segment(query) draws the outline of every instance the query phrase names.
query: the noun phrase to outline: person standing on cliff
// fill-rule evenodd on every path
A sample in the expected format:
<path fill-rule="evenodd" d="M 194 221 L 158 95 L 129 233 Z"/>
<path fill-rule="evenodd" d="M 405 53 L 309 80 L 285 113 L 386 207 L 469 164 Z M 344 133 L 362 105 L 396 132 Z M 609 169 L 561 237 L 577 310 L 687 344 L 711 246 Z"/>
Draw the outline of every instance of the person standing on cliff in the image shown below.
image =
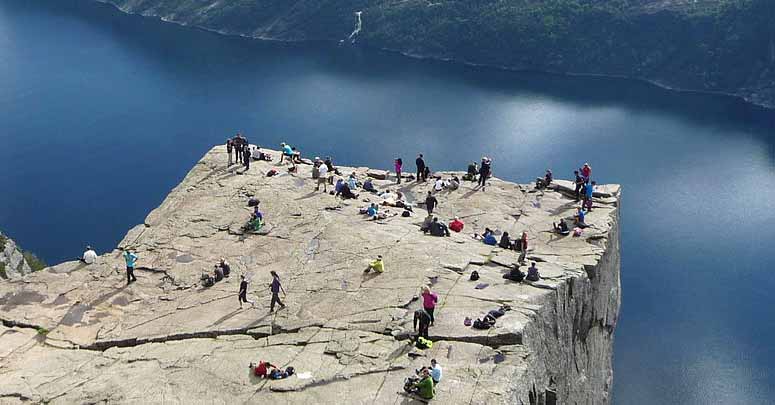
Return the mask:
<path fill-rule="evenodd" d="M 269 271 L 272 277 L 272 281 L 270 285 L 270 290 L 272 294 L 271 302 L 270 307 L 270 312 L 274 312 L 275 303 L 280 304 L 281 308 L 285 308 L 286 304 L 282 303 L 279 297 L 279 293 L 282 291 L 283 295 L 286 296 L 286 293 L 280 282 L 279 275 L 274 271 Z"/>
<path fill-rule="evenodd" d="M 576 201 L 580 201 L 581 197 L 581 190 L 585 182 L 583 177 L 580 174 L 578 170 L 574 170 L 575 180 L 575 191 Z"/>
<path fill-rule="evenodd" d="M 134 271 L 136 263 L 138 257 L 135 253 L 130 250 L 126 250 L 123 255 L 126 263 L 127 284 L 137 281 L 136 277 L 134 275 Z"/>
<path fill-rule="evenodd" d="M 243 145 L 243 162 L 245 167 L 245 171 L 249 170 L 250 166 L 251 154 L 250 148 L 248 144 Z"/>
<path fill-rule="evenodd" d="M 402 169 L 403 163 L 401 158 L 396 158 L 394 161 L 394 167 L 397 179 L 397 184 L 401 184 Z"/>
<path fill-rule="evenodd" d="M 527 232 L 523 232 L 520 239 L 515 242 L 515 245 L 520 252 L 518 260 L 519 264 L 523 264 L 526 257 L 526 253 L 528 248 L 528 236 Z"/>
<path fill-rule="evenodd" d="M 226 147 L 228 155 L 228 164 L 227 168 L 231 166 L 233 162 L 232 158 L 233 148 L 233 141 L 230 137 L 226 142 Z"/>
<path fill-rule="evenodd" d="M 428 192 L 427 196 L 425 200 L 426 208 L 430 217 L 435 209 L 438 205 L 438 200 L 433 196 L 431 191 L 428 191 Z"/>
<path fill-rule="evenodd" d="M 483 157 L 479 171 L 479 180 L 478 184 L 481 188 L 482 191 L 485 191 L 486 181 L 491 174 L 491 161 L 488 157 Z"/>
<path fill-rule="evenodd" d="M 423 156 L 423 154 L 419 154 L 417 158 L 416 157 L 417 178 L 417 182 L 424 181 L 426 180 L 425 176 L 425 172 L 426 166 Z"/>
<path fill-rule="evenodd" d="M 423 290 L 421 295 L 423 300 L 423 309 L 429 314 L 430 318 L 430 326 L 433 326 L 435 320 L 434 315 L 435 308 L 438 301 L 438 295 L 431 291 L 430 287 L 424 285 Z"/>
<path fill-rule="evenodd" d="M 233 139 L 236 157 L 235 158 L 235 163 L 238 164 L 242 163 L 243 153 L 243 148 L 242 139 L 239 133 L 237 133 Z"/>

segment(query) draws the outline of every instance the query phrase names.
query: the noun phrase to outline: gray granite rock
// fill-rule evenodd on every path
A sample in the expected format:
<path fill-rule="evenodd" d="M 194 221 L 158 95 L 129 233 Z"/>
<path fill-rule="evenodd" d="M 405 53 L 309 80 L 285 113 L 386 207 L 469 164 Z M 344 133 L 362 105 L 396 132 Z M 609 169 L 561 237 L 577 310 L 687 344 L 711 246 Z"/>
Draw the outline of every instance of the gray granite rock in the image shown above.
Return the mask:
<path fill-rule="evenodd" d="M 358 209 L 382 198 L 362 190 L 357 200 L 343 200 L 314 189 L 310 166 L 299 166 L 299 173 L 290 174 L 277 162 L 254 162 L 246 173 L 242 167 L 226 169 L 226 149 L 218 146 L 206 154 L 145 222 L 130 230 L 115 251 L 102 255 L 93 266 L 69 261 L 0 286 L 2 399 L 57 403 L 109 402 L 122 403 L 209 402 L 352 403 L 395 403 L 405 377 L 434 357 L 444 366 L 445 380 L 438 388 L 438 400 L 447 403 L 543 403 L 549 395 L 561 403 L 607 404 L 612 378 L 611 353 L 620 300 L 619 263 L 618 187 L 606 188 L 614 202 L 599 201 L 586 221 L 592 225 L 579 237 L 563 237 L 550 232 L 553 220 L 572 216 L 575 205 L 563 192 L 544 191 L 539 208 L 530 187 L 493 179 L 483 193 L 465 181 L 457 191 L 437 193 L 439 218 L 446 222 L 458 215 L 466 224 L 463 233 L 437 238 L 418 231 L 424 214 L 402 218 L 399 208 L 381 207 L 388 217 L 373 221 L 358 213 Z M 536 261 L 544 278 L 538 282 L 517 284 L 502 278 L 519 255 L 483 244 L 471 236 L 487 227 L 508 232 L 515 237 L 526 230 L 531 238 L 527 259 Z M 422 285 L 430 285 L 440 298 L 431 332 L 434 348 L 420 352 L 409 344 L 413 311 L 422 304 L 418 296 Z M 297 369 L 297 376 L 277 381 L 255 380 L 248 372 L 248 362 L 262 359 Z M 252 210 L 245 205 L 250 195 L 259 198 L 270 231 L 260 235 L 240 231 Z M 199 279 L 222 256 L 231 262 L 232 276 L 209 288 L 201 287 Z M 511 307 L 491 330 L 477 330 L 463 325 L 464 317 L 477 318 L 505 304 Z M 269 313 L 269 270 L 277 271 L 284 283 L 286 308 Z M 138 253 L 137 282 L 126 286 L 122 250 L 130 248 Z M 422 200 L 431 184 L 406 183 L 399 188 L 410 202 Z M 251 280 L 248 298 L 257 302 L 240 310 L 237 293 L 241 273 Z M 382 274 L 362 272 L 376 255 L 384 256 L 386 271 Z M 392 180 L 373 180 L 379 190 L 399 190 Z M 341 167 L 343 173 L 355 172 L 362 180 L 370 169 Z M 473 269 L 482 276 L 476 283 L 468 280 Z M 264 176 L 273 167 L 280 175 Z"/>

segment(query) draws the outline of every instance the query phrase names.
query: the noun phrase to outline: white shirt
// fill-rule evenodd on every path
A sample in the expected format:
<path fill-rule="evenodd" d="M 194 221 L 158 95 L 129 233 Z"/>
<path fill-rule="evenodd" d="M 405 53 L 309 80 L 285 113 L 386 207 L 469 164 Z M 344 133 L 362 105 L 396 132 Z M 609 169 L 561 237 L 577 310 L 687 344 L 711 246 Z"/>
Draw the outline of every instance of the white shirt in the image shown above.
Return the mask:
<path fill-rule="evenodd" d="M 442 378 L 442 369 L 438 363 L 433 367 L 431 368 L 430 372 L 432 379 L 436 382 L 440 382 Z"/>
<path fill-rule="evenodd" d="M 328 168 L 325 164 L 321 164 L 318 170 L 319 170 L 319 176 L 320 178 L 324 178 L 327 176 Z"/>
<path fill-rule="evenodd" d="M 435 182 L 435 186 L 434 187 L 436 191 L 442 191 L 445 186 L 445 184 L 443 180 L 439 179 Z"/>
<path fill-rule="evenodd" d="M 97 255 L 95 251 L 90 249 L 83 253 L 83 259 L 86 264 L 92 264 L 96 261 L 97 257 Z"/>
<path fill-rule="evenodd" d="M 256 160 L 260 159 L 261 152 L 259 148 L 255 147 L 253 147 L 251 153 L 252 158 L 256 159 Z"/>

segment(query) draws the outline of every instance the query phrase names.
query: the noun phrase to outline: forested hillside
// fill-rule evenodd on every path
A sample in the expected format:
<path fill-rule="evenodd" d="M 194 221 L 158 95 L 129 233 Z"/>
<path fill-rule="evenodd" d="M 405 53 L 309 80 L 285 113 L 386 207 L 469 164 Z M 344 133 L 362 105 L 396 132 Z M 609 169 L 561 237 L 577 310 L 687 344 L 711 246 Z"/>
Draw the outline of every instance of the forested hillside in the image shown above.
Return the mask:
<path fill-rule="evenodd" d="M 353 42 L 357 45 L 390 49 L 413 55 L 514 68 L 570 73 L 614 75 L 649 80 L 669 87 L 734 94 L 764 105 L 775 106 L 775 2 L 771 0 L 458 0 L 453 1 L 329 0 L 101 0 L 115 5 L 127 12 L 160 17 L 166 20 L 227 33 L 276 40 L 323 40 Z M 360 11 L 361 30 L 355 31 Z"/>

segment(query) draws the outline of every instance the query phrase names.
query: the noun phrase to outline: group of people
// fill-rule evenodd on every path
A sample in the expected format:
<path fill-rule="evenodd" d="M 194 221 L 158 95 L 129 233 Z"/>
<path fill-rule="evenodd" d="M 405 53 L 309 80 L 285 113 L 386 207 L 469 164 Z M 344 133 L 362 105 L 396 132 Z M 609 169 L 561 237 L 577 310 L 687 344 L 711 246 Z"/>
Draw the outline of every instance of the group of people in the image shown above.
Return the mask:
<path fill-rule="evenodd" d="M 511 280 L 520 283 L 525 279 L 529 281 L 535 282 L 540 280 L 540 274 L 537 267 L 536 262 L 531 262 L 531 265 L 528 269 L 527 274 L 523 273 L 520 269 L 520 264 L 516 264 L 511 268 L 509 272 L 504 274 L 502 278 Z"/>
<path fill-rule="evenodd" d="M 214 265 L 213 274 L 204 273 L 201 277 L 202 282 L 204 287 L 211 287 L 216 283 L 221 281 L 225 278 L 229 277 L 231 269 L 228 263 L 225 258 L 221 258 L 219 262 Z"/>
<path fill-rule="evenodd" d="M 416 375 L 408 377 L 405 381 L 404 389 L 407 393 L 416 395 L 425 400 L 430 400 L 434 398 L 436 394 L 435 389 L 440 383 L 443 375 L 443 371 L 436 359 L 431 359 L 430 366 L 423 367 L 414 371 Z"/>

